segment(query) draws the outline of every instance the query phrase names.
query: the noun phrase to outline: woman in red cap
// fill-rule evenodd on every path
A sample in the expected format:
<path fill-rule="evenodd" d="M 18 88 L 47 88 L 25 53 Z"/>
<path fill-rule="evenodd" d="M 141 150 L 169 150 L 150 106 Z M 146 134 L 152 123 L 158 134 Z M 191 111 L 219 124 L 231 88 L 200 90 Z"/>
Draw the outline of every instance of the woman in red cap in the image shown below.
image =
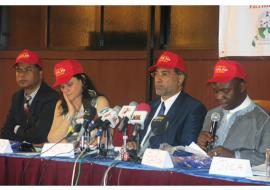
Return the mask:
<path fill-rule="evenodd" d="M 88 77 L 85 73 L 80 63 L 76 60 L 63 60 L 55 65 L 54 69 L 54 73 L 56 81 L 53 86 L 55 88 L 59 87 L 61 96 L 60 100 L 57 102 L 55 110 L 54 117 L 51 129 L 48 136 L 48 141 L 54 143 L 61 141 L 71 141 L 75 139 L 79 129 L 76 129 L 76 126 L 78 126 L 84 122 L 85 110 L 91 108 L 95 107 L 94 113 L 90 110 L 88 114 L 96 115 L 96 112 L 101 112 L 99 111 L 106 107 L 109 107 L 109 103 L 106 97 L 102 96 L 99 96 L 93 85 Z M 89 116 L 93 119 L 94 116 Z"/>

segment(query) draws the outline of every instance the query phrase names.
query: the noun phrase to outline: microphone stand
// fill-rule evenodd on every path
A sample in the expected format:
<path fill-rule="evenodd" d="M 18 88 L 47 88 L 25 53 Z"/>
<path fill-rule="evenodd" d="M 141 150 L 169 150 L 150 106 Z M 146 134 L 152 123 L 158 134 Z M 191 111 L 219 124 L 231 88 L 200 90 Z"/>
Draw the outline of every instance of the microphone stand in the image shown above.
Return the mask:
<path fill-rule="evenodd" d="M 89 147 L 89 141 L 90 137 L 88 129 L 87 129 L 81 137 L 80 142 L 80 149 L 81 151 L 86 150 L 87 152 L 90 148 Z"/>
<path fill-rule="evenodd" d="M 105 140 L 104 144 L 105 146 L 103 152 L 102 150 L 102 155 L 107 156 L 109 144 L 109 139 L 108 141 L 109 137 L 109 131 L 108 133 L 109 129 L 109 124 L 105 124 L 103 127 L 104 134 Z"/>
<path fill-rule="evenodd" d="M 127 148 L 127 138 L 128 140 L 127 131 L 127 127 L 125 126 L 123 130 L 123 146 L 126 150 Z"/>
<path fill-rule="evenodd" d="M 136 134 L 135 135 L 135 139 L 134 139 L 136 143 L 136 154 L 137 156 L 140 150 L 140 145 L 139 140 L 140 142 L 140 136 L 139 132 L 140 130 L 140 126 L 136 124 L 135 123 L 134 129 Z"/>
<path fill-rule="evenodd" d="M 98 151 L 99 156 L 101 152 L 101 137 L 103 132 L 101 127 L 99 127 L 97 133 L 97 137 L 98 141 L 97 145 Z"/>
<path fill-rule="evenodd" d="M 84 148 L 84 136 L 86 135 L 82 135 L 80 141 L 80 150 L 82 151 Z"/>

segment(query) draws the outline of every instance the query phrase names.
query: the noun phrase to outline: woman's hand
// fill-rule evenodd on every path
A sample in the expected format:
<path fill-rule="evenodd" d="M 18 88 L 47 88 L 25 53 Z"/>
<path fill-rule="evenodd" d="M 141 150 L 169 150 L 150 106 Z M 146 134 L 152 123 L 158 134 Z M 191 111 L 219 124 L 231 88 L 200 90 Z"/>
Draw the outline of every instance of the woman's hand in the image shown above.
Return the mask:
<path fill-rule="evenodd" d="M 63 93 L 63 95 L 68 107 L 68 113 L 72 118 L 74 116 L 76 112 L 75 107 L 69 100 L 67 96 L 65 96 L 67 95 Z"/>

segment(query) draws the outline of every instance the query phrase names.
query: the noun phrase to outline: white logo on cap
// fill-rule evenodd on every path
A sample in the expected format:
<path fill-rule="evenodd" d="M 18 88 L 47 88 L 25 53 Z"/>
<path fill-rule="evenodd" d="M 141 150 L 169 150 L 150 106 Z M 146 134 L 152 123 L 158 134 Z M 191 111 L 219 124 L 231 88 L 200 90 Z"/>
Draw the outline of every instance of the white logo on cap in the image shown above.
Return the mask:
<path fill-rule="evenodd" d="M 61 67 L 57 69 L 56 69 L 55 73 L 56 77 L 58 77 L 62 75 L 66 72 L 66 69 L 62 67 Z"/>
<path fill-rule="evenodd" d="M 162 55 L 159 60 L 159 61 L 167 63 L 171 61 L 170 57 L 168 56 Z"/>
<path fill-rule="evenodd" d="M 29 58 L 31 56 L 26 52 L 24 52 L 18 56 L 17 60 L 24 58 Z"/>
<path fill-rule="evenodd" d="M 215 72 L 218 73 L 225 73 L 230 70 L 225 66 L 221 66 L 221 65 L 217 67 L 216 66 Z"/>

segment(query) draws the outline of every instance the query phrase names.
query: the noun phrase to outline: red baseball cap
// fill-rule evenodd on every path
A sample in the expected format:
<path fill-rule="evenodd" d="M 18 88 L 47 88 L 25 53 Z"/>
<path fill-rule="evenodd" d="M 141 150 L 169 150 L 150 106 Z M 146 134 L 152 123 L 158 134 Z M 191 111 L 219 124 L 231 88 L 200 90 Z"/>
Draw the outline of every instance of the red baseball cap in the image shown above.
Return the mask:
<path fill-rule="evenodd" d="M 43 65 L 42 62 L 39 56 L 35 53 L 27 49 L 25 49 L 17 56 L 15 64 L 22 63 L 35 65 L 39 65 L 42 69 Z"/>
<path fill-rule="evenodd" d="M 187 72 L 187 70 L 184 64 L 184 60 L 178 55 L 169 51 L 164 51 L 161 55 L 157 61 L 157 63 L 153 66 L 152 66 L 148 69 L 150 72 L 155 71 L 157 67 L 169 69 L 173 69 L 176 68 L 185 73 Z"/>
<path fill-rule="evenodd" d="M 237 61 L 229 60 L 219 60 L 216 64 L 214 68 L 214 71 L 213 75 L 211 79 L 206 82 L 209 83 L 213 83 L 217 82 L 226 83 L 231 81 L 232 79 L 237 78 L 241 79 L 246 80 L 246 73 L 241 65 Z"/>
<path fill-rule="evenodd" d="M 62 84 L 67 83 L 73 76 L 77 74 L 84 73 L 83 67 L 81 65 L 79 61 L 75 60 L 63 60 L 63 61 L 56 63 L 56 65 L 54 67 L 55 83 L 53 84 L 53 88 L 55 88 Z"/>

